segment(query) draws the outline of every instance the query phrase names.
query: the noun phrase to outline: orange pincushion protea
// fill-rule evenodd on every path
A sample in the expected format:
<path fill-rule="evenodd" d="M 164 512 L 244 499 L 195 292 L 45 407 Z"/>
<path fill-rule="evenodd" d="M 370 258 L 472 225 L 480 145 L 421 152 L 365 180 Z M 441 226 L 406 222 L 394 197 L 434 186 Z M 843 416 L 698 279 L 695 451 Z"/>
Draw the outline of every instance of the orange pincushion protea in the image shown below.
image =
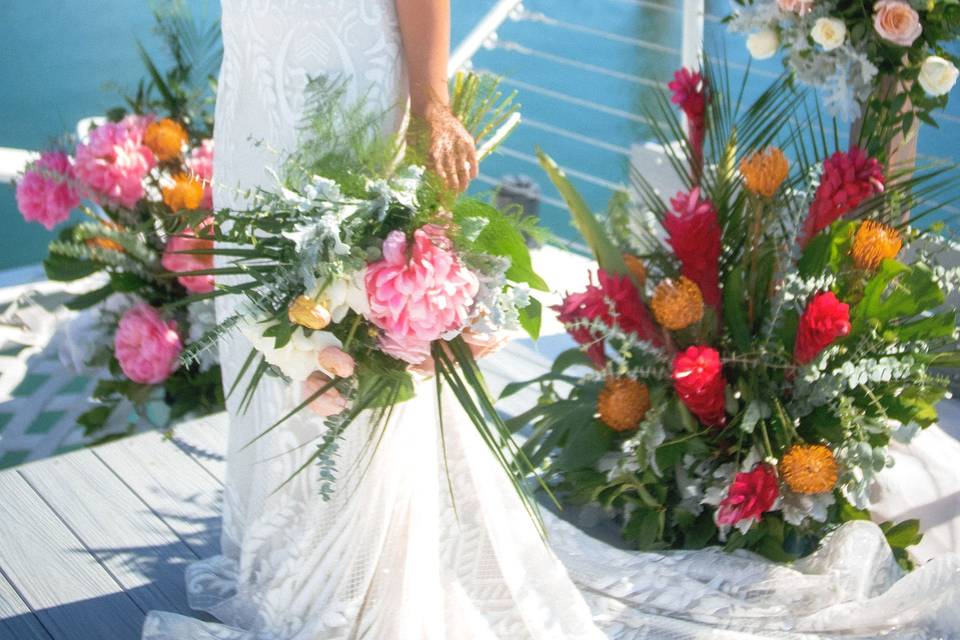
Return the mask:
<path fill-rule="evenodd" d="M 173 179 L 173 185 L 162 188 L 163 201 L 172 211 L 177 212 L 183 210 L 193 210 L 199 208 L 202 202 L 204 194 L 203 183 L 194 177 L 184 174 L 177 174 Z"/>
<path fill-rule="evenodd" d="M 629 254 L 627 254 L 622 257 L 628 269 L 641 288 L 645 285 L 647 275 L 646 268 L 642 260 L 636 256 Z"/>
<path fill-rule="evenodd" d="M 699 322 L 703 318 L 704 308 L 703 298 L 698 285 L 688 278 L 682 276 L 677 280 L 668 280 L 660 283 L 655 289 L 651 304 L 655 316 L 658 323 L 665 328 L 672 331 L 681 330 Z"/>
<path fill-rule="evenodd" d="M 172 119 L 163 119 L 149 124 L 144 133 L 144 144 L 152 151 L 160 162 L 169 162 L 180 157 L 183 147 L 188 141 L 189 137 L 187 132 L 182 125 Z"/>
<path fill-rule="evenodd" d="M 744 179 L 745 185 L 748 190 L 758 195 L 769 198 L 775 194 L 787 177 L 789 169 L 789 164 L 781 149 L 774 147 L 770 147 L 753 154 L 741 160 L 740 171 Z"/>
<path fill-rule="evenodd" d="M 902 239 L 899 233 L 895 228 L 873 220 L 865 220 L 860 225 L 854 237 L 851 252 L 855 264 L 859 269 L 868 270 L 874 270 L 878 268 L 884 259 L 894 259 L 902 248 Z"/>
<path fill-rule="evenodd" d="M 802 494 L 819 494 L 832 491 L 838 479 L 838 465 L 833 453 L 827 446 L 820 444 L 795 444 L 784 454 L 779 464 L 780 470 L 785 482 L 792 491 Z"/>
<path fill-rule="evenodd" d="M 644 383 L 628 378 L 610 378 L 606 382 L 599 396 L 597 407 L 601 420 L 614 431 L 626 431 L 637 428 L 651 406 L 648 388 Z"/>

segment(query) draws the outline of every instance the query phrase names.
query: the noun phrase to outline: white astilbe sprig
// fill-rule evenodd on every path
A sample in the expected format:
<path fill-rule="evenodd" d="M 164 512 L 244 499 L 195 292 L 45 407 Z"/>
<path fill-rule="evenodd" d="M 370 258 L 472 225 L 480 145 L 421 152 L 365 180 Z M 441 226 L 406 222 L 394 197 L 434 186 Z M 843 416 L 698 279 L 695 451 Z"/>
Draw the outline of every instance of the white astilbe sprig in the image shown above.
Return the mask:
<path fill-rule="evenodd" d="M 616 466 L 608 472 L 608 480 L 614 480 L 618 475 L 626 473 L 632 474 L 645 469 L 650 469 L 658 476 L 663 475 L 656 463 L 656 449 L 666 441 L 667 434 L 662 421 L 666 403 L 661 403 L 656 406 L 650 408 L 632 435 L 621 443 L 621 450 L 624 455 L 618 457 Z"/>

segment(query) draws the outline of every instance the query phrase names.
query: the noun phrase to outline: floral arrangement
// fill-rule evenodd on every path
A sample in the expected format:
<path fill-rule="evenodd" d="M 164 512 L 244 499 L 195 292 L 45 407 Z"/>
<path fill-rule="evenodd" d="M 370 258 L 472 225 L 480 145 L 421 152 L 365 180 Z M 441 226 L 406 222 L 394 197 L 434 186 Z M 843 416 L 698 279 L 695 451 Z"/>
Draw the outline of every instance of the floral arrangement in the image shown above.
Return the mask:
<path fill-rule="evenodd" d="M 210 222 L 213 149 L 207 90 L 194 88 L 210 79 L 219 59 L 218 28 L 203 29 L 184 13 L 156 14 L 157 27 L 175 63 L 164 75 L 141 47 L 149 79 L 142 82 L 133 96 L 77 139 L 64 139 L 60 149 L 45 152 L 25 169 L 16 184 L 17 205 L 24 218 L 54 230 L 78 210 L 85 219 L 63 228 L 50 246 L 44 265 L 48 278 L 63 282 L 92 278 L 93 289 L 68 301 L 67 308 L 81 312 L 66 328 L 61 357 L 79 371 L 101 376 L 93 395 L 98 404 L 79 418 L 89 437 L 111 437 L 134 428 L 131 419 L 137 414 L 161 425 L 189 414 L 200 415 L 223 409 L 219 367 L 214 352 L 188 367 L 178 361 L 184 347 L 214 326 L 212 301 L 188 297 L 214 291 L 212 275 L 176 276 L 176 272 L 201 270 L 212 266 L 212 256 L 184 250 L 212 248 Z"/>
<path fill-rule="evenodd" d="M 958 78 L 957 59 L 945 46 L 960 35 L 960 5 L 950 0 L 872 0 L 868 2 L 854 2 L 847 0 L 737 0 L 739 7 L 727 21 L 731 30 L 748 34 L 746 47 L 755 59 L 766 59 L 783 49 L 785 65 L 799 81 L 820 88 L 829 114 L 851 120 L 858 119 L 872 102 L 875 110 L 889 111 L 887 126 L 908 133 L 919 120 L 934 125 L 931 112 L 946 105 L 948 95 Z"/>
<path fill-rule="evenodd" d="M 743 91 L 708 69 L 704 74 L 681 70 L 670 85 L 672 100 L 689 117 L 687 132 L 664 95 L 652 120 L 666 123 L 654 130 L 686 187 L 667 202 L 637 173 L 633 182 L 648 216 L 616 206 L 602 225 L 551 160 L 541 154 L 542 164 L 569 205 L 575 223 L 598 259 L 599 269 L 585 291 L 569 293 L 555 310 L 579 347 L 560 355 L 548 373 L 534 381 L 512 385 L 503 392 L 510 395 L 530 384 L 541 385 L 541 402 L 509 423 L 512 429 L 531 429 L 523 449 L 532 463 L 542 467 L 557 496 L 568 503 L 599 505 L 621 528 L 624 539 L 642 549 L 695 548 L 721 543 L 729 550 L 748 548 L 782 562 L 807 554 L 840 522 L 868 517 L 870 483 L 891 461 L 886 449 L 892 437 L 904 441 L 936 420 L 936 403 L 948 394 L 948 382 L 933 369 L 958 366 L 956 311 L 943 303 L 960 285 L 960 272 L 939 267 L 936 254 L 948 244 L 932 230 L 916 225 L 937 207 L 920 204 L 945 189 L 953 168 L 884 175 L 878 161 L 857 147 L 832 151 L 825 137 L 809 135 L 806 114 L 796 112 L 805 99 L 782 77 L 751 105 L 736 104 Z M 905 547 L 918 540 L 918 522 L 882 524 L 897 555 L 906 563 Z"/>
<path fill-rule="evenodd" d="M 247 406 L 263 376 L 276 376 L 303 389 L 303 402 L 292 412 L 263 427 L 266 434 L 297 412 L 308 408 L 325 419 L 328 427 L 310 460 L 324 467 L 322 495 L 330 495 L 338 439 L 363 411 L 372 416 L 371 439 L 383 427 L 392 407 L 412 396 L 414 379 L 434 374 L 438 388 L 450 387 L 503 465 L 515 471 L 521 460 L 509 460 L 499 446 L 511 440 L 488 395 L 475 359 L 496 348 L 510 332 L 522 328 L 534 336 L 539 330 L 540 306 L 528 291 L 546 287 L 534 272 L 524 238 L 528 223 L 469 197 L 454 200 L 434 175 L 426 173 L 413 146 L 404 151 L 399 141 L 373 136 L 380 114 L 369 114 L 362 103 L 348 104 L 343 80 L 318 77 L 308 88 L 308 114 L 300 149 L 290 156 L 275 186 L 250 192 L 248 210 L 215 213 L 216 250 L 230 261 L 220 268 L 201 272 L 218 276 L 217 295 L 243 296 L 236 313 L 183 355 L 187 362 L 226 332 L 238 329 L 253 345 L 237 381 L 252 371 L 240 407 Z M 454 86 L 452 110 L 479 144 L 478 157 L 483 158 L 520 120 L 510 97 L 502 97 L 493 82 L 461 75 Z"/>

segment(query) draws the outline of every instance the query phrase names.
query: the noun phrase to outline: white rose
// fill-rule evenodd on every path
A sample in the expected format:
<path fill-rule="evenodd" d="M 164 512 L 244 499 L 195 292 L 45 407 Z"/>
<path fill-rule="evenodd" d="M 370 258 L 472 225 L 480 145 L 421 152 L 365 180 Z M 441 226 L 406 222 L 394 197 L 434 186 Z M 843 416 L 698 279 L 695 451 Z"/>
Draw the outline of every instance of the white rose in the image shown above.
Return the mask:
<path fill-rule="evenodd" d="M 939 56 L 928 56 L 922 64 L 919 76 L 919 83 L 927 94 L 933 96 L 939 96 L 947 94 L 954 86 L 958 78 L 958 69 L 952 62 Z"/>
<path fill-rule="evenodd" d="M 847 31 L 844 21 L 835 18 L 825 17 L 820 17 L 816 22 L 810 33 L 812 39 L 826 51 L 830 51 L 839 47 L 843 44 L 846 38 Z"/>
<path fill-rule="evenodd" d="M 240 327 L 240 331 L 251 343 L 254 348 L 262 354 L 268 363 L 277 367 L 291 380 L 301 382 L 305 380 L 315 371 L 319 369 L 317 358 L 319 352 L 330 346 L 341 347 L 343 343 L 331 333 L 323 331 L 313 331 L 308 338 L 299 326 L 293 333 L 288 343 L 279 349 L 274 347 L 274 338 L 263 336 L 263 332 L 274 323 L 263 323 L 247 320 Z"/>
<path fill-rule="evenodd" d="M 350 309 L 363 316 L 368 316 L 369 310 L 365 285 L 365 270 L 361 269 L 332 282 L 321 290 L 319 284 L 317 289 L 307 294 L 310 297 L 315 299 L 330 312 L 333 322 L 340 323 Z"/>
<path fill-rule="evenodd" d="M 750 54 L 754 59 L 761 60 L 767 59 L 775 55 L 780 45 L 779 38 L 777 32 L 772 29 L 764 29 L 749 36 L 746 41 L 746 46 Z"/>

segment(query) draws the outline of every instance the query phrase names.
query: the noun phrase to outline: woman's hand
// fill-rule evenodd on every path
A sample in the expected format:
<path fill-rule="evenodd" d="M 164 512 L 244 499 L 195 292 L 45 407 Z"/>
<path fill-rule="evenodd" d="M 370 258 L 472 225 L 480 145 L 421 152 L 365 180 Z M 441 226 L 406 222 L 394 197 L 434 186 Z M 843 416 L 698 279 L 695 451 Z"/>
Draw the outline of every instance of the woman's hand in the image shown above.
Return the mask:
<path fill-rule="evenodd" d="M 465 191 L 469 184 L 478 174 L 478 165 L 474 139 L 445 104 L 437 104 L 426 109 L 421 117 L 415 115 L 414 129 L 423 136 L 420 141 L 425 152 L 428 168 L 438 175 L 450 189 L 459 192 Z"/>

